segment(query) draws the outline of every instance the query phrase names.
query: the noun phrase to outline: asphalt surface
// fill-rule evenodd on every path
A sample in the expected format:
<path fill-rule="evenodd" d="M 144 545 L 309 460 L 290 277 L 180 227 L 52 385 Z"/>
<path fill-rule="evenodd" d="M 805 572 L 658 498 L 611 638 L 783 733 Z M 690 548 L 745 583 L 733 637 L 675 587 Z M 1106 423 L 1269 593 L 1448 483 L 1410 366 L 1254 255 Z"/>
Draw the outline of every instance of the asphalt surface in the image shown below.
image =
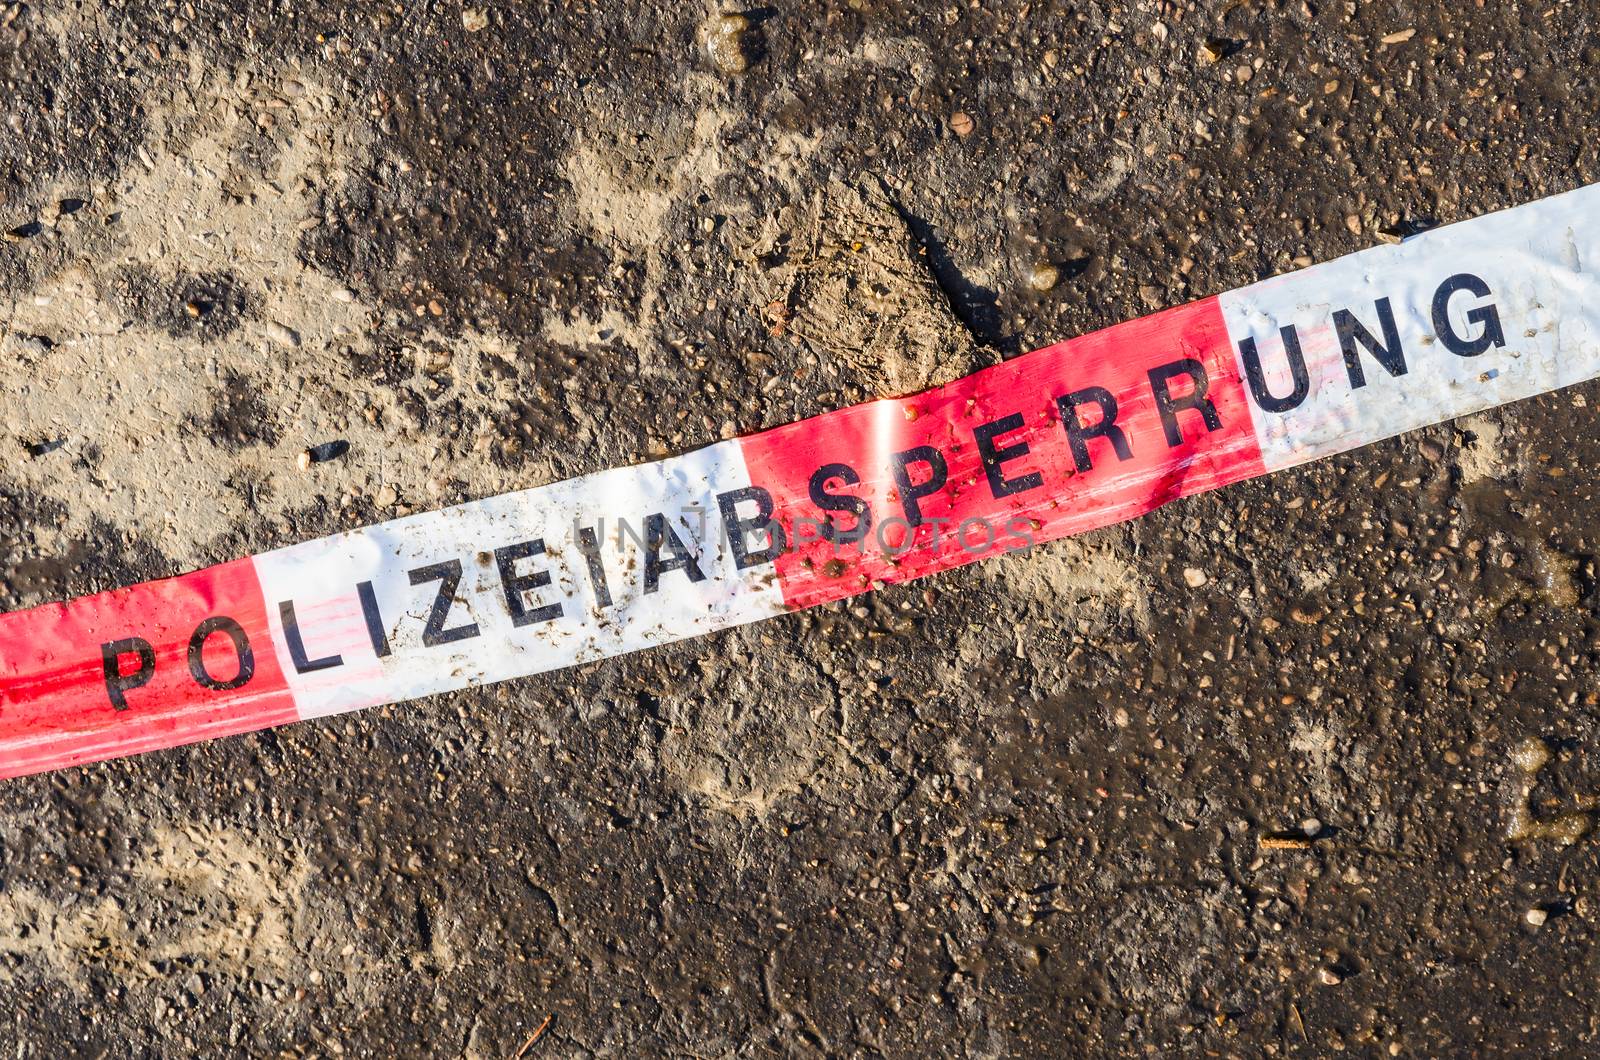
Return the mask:
<path fill-rule="evenodd" d="M 801 615 L 566 672 L 0 786 L 0 1032 L 19 1056 L 1158 1055 L 1594 1055 L 1599 701 L 1596 386 L 1589 384 L 1169 506 L 1137 522 Z M 1597 180 L 1597 15 L 1588 3 L 793 4 L 729 15 L 691 6 L 379 4 L 0 5 L 0 306 L 0 607 L 9 610 L 178 572 L 385 518 L 648 458 L 956 376 L 1034 347 L 1419 230 Z M 336 440 L 348 451 L 302 469 L 300 451 Z"/>

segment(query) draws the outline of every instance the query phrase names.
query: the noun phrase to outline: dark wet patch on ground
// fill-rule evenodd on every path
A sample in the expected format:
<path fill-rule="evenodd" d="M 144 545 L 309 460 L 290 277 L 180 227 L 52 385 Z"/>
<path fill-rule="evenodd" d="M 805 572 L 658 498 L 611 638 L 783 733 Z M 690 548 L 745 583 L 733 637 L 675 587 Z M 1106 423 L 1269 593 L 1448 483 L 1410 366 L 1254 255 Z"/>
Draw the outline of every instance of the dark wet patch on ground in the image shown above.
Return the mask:
<path fill-rule="evenodd" d="M 162 330 L 175 338 L 194 338 L 203 342 L 234 332 L 249 314 L 250 298 L 235 275 L 218 272 L 169 278 L 158 276 L 150 269 L 128 265 L 119 271 L 110 282 L 109 298 L 129 317 L 130 322 Z"/>
<path fill-rule="evenodd" d="M 139 581 L 181 573 L 155 549 L 122 530 L 98 519 L 62 550 L 58 528 L 64 517 L 64 508 L 58 502 L 0 483 L 0 549 L 8 559 L 0 573 L 0 611 L 10 611 L 113 588 Z"/>
<path fill-rule="evenodd" d="M 253 446 L 269 446 L 277 444 L 282 435 L 271 412 L 251 377 L 231 368 L 224 371 L 216 388 L 210 415 L 206 419 L 195 418 L 185 422 L 185 431 L 192 437 L 234 452 Z"/>

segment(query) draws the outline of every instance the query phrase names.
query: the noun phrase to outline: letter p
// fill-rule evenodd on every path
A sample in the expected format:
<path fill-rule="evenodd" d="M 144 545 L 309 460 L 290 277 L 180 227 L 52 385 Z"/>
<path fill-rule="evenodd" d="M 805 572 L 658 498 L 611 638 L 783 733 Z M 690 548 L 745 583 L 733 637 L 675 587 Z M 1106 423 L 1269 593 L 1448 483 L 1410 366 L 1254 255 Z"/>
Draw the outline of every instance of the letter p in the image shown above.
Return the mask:
<path fill-rule="evenodd" d="M 137 637 L 131 637 L 102 644 L 102 657 L 106 688 L 111 704 L 118 711 L 125 711 L 129 705 L 124 694 L 129 690 L 146 685 L 153 678 L 156 663 L 153 648 L 147 640 Z M 125 655 L 137 653 L 139 663 L 137 669 L 123 674 L 121 667 L 121 658 Z"/>

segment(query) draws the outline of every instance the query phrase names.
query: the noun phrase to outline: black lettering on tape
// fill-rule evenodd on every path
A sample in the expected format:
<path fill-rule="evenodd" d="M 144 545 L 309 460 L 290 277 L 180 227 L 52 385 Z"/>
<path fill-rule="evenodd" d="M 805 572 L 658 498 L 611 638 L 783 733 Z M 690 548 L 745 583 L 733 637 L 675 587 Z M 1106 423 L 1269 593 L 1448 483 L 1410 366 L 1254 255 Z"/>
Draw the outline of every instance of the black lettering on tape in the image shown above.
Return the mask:
<path fill-rule="evenodd" d="M 774 503 L 770 492 L 758 485 L 720 493 L 717 498 L 736 569 L 741 571 L 761 564 L 772 563 L 785 549 L 787 541 L 783 528 L 773 519 Z M 752 532 L 766 532 L 767 547 L 753 551 L 749 550 L 746 538 Z M 756 512 L 750 517 L 740 518 L 737 505 L 751 501 L 756 504 Z"/>
<path fill-rule="evenodd" d="M 415 586 L 438 580 L 440 585 L 424 627 L 422 641 L 425 646 L 433 647 L 479 636 L 481 631 L 475 622 L 448 629 L 444 627 L 462 576 L 462 565 L 458 558 L 446 561 L 418 568 L 409 572 L 410 583 Z"/>
<path fill-rule="evenodd" d="M 646 532 L 644 581 L 643 592 L 652 593 L 658 591 L 661 575 L 676 570 L 683 570 L 691 582 L 698 583 L 706 577 L 694 557 L 667 521 L 664 513 L 656 513 L 647 517 L 645 526 Z M 672 554 L 668 559 L 662 560 L 663 547 Z"/>
<path fill-rule="evenodd" d="M 551 575 L 545 570 L 531 571 L 518 575 L 515 570 L 516 563 L 521 560 L 545 554 L 545 546 L 542 538 L 496 548 L 495 556 L 508 607 L 514 626 L 519 627 L 553 619 L 562 615 L 562 604 L 557 602 L 529 608 L 524 597 L 526 593 L 548 586 L 551 582 Z"/>
<path fill-rule="evenodd" d="M 1505 342 L 1498 312 L 1493 304 L 1476 307 L 1467 312 L 1466 318 L 1469 323 L 1480 325 L 1481 329 L 1475 338 L 1467 338 L 1456 333 L 1449 318 L 1449 303 L 1454 294 L 1465 291 L 1479 298 L 1489 297 L 1493 292 L 1482 279 L 1472 274 L 1462 273 L 1445 280 L 1436 291 L 1432 306 L 1433 323 L 1440 341 L 1454 354 L 1464 357 L 1478 356 L 1491 348 L 1503 347 Z"/>
<path fill-rule="evenodd" d="M 1175 448 L 1183 444 L 1183 434 L 1176 415 L 1180 410 L 1191 409 L 1199 412 L 1208 431 L 1221 430 L 1222 423 L 1213 403 L 1206 397 L 1210 383 L 1202 362 L 1191 358 L 1183 358 L 1150 370 L 1148 377 L 1169 447 Z M 1168 382 L 1180 375 L 1188 376 L 1192 384 L 1190 392 L 1179 397 L 1172 397 Z"/>
<path fill-rule="evenodd" d="M 343 663 L 342 656 L 335 654 L 314 660 L 309 659 L 298 623 L 295 609 L 292 599 L 279 602 L 280 620 L 293 664 L 297 672 L 302 674 L 339 666 Z"/>
<path fill-rule="evenodd" d="M 101 648 L 105 681 L 108 697 L 115 710 L 124 712 L 129 706 L 126 697 L 126 692 L 149 683 L 154 675 L 156 663 L 153 647 L 147 640 L 137 637 L 130 637 L 102 644 Z M 140 663 L 135 670 L 124 674 L 121 669 L 121 657 L 128 654 L 136 654 Z"/>
<path fill-rule="evenodd" d="M 924 522 L 920 500 L 940 491 L 946 484 L 948 472 L 946 461 L 937 448 L 923 444 L 895 454 L 891 458 L 891 470 L 897 486 L 906 521 L 913 529 Z M 928 476 L 922 483 L 912 483 L 909 466 L 919 463 L 928 467 Z"/>
<path fill-rule="evenodd" d="M 227 616 L 213 616 L 202 621 L 191 636 L 188 646 L 187 659 L 189 670 L 196 683 L 210 690 L 231 690 L 242 686 L 250 681 L 254 673 L 254 658 L 246 633 L 237 621 Z M 206 668 L 203 657 L 204 646 L 209 636 L 221 632 L 231 640 L 237 658 L 238 668 L 234 677 L 226 681 L 218 681 Z"/>
<path fill-rule="evenodd" d="M 974 431 L 975 441 L 992 496 L 999 499 L 1042 486 L 1044 482 L 1043 476 L 1037 470 L 1007 479 L 1002 464 L 1026 456 L 1031 449 L 1025 441 L 1018 441 L 1006 446 L 996 446 L 998 436 L 1024 429 L 1024 419 L 1020 413 L 1014 413 L 978 426 Z"/>
<path fill-rule="evenodd" d="M 1295 326 L 1291 324 L 1280 327 L 1280 334 L 1291 376 L 1292 388 L 1288 396 L 1280 397 L 1273 395 L 1267 385 L 1255 337 L 1247 337 L 1239 342 L 1239 349 L 1250 391 L 1258 406 L 1267 412 L 1278 413 L 1289 411 L 1299 406 L 1309 394 L 1310 384 L 1308 370 Z M 1347 352 L 1347 361 L 1353 356 Z M 1351 370 L 1359 371 L 1359 366 Z"/>
<path fill-rule="evenodd" d="M 1057 403 L 1077 471 L 1081 473 L 1090 471 L 1093 467 L 1087 444 L 1090 439 L 1103 438 L 1110 442 L 1120 462 L 1133 458 L 1125 432 L 1115 424 L 1118 414 L 1118 403 L 1110 392 L 1100 386 L 1089 386 L 1058 398 Z M 1085 403 L 1093 403 L 1099 410 L 1100 419 L 1094 424 L 1085 426 L 1076 410 Z"/>
<path fill-rule="evenodd" d="M 366 628 L 376 656 L 380 658 L 389 656 L 391 649 L 371 581 L 364 581 L 357 584 L 357 590 L 361 605 Z"/>
<path fill-rule="evenodd" d="M 849 542 L 865 540 L 874 520 L 867 499 L 851 494 L 837 494 L 828 492 L 827 487 L 831 480 L 836 479 L 845 486 L 860 484 L 860 475 L 850 466 L 843 463 L 829 463 L 818 468 L 811 476 L 809 482 L 809 494 L 812 504 L 821 511 L 849 513 L 855 517 L 855 525 L 847 529 L 839 529 L 829 515 L 818 528 L 822 540 Z"/>
<path fill-rule="evenodd" d="M 598 606 L 603 608 L 612 606 L 612 599 L 601 555 L 600 544 L 604 523 L 601 519 L 599 532 L 595 528 L 585 527 L 578 527 L 576 536 L 579 549 L 585 559 Z"/>
<path fill-rule="evenodd" d="M 1404 376 L 1408 371 L 1395 319 L 1389 298 L 1376 299 L 1375 306 L 1384 338 L 1380 343 L 1348 309 L 1340 309 L 1332 315 L 1352 389 L 1359 389 L 1367 384 L 1359 358 L 1358 345 L 1365 347 L 1392 377 Z"/>

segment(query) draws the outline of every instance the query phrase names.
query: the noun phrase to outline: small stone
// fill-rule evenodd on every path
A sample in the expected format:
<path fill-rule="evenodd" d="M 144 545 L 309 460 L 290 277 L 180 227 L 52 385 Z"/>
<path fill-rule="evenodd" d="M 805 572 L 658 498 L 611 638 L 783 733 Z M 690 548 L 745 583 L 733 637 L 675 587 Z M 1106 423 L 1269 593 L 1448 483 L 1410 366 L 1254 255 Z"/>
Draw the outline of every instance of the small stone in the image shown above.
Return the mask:
<path fill-rule="evenodd" d="M 1332 969 L 1328 968 L 1319 969 L 1318 975 L 1318 979 L 1321 984 L 1329 986 L 1339 985 L 1343 980 L 1343 976 Z"/>
<path fill-rule="evenodd" d="M 279 322 L 273 321 L 267 324 L 266 329 L 267 336 L 273 341 L 281 345 L 292 346 L 299 346 L 301 342 L 301 337 L 298 332 Z"/>
<path fill-rule="evenodd" d="M 1431 440 L 1423 440 L 1419 445 L 1419 449 L 1423 456 L 1431 462 L 1438 462 L 1443 458 L 1445 450 L 1438 442 Z"/>
<path fill-rule="evenodd" d="M 764 306 L 763 313 L 766 319 L 769 333 L 776 336 L 784 334 L 792 315 L 786 303 L 781 300 L 771 300 Z"/>
<path fill-rule="evenodd" d="M 309 447 L 308 452 L 313 463 L 322 463 L 340 458 L 348 452 L 350 447 L 349 442 L 341 439 L 316 444 Z"/>
<path fill-rule="evenodd" d="M 1526 923 L 1535 928 L 1543 926 L 1546 922 L 1548 918 L 1548 914 L 1545 910 L 1535 907 L 1527 911 L 1524 915 L 1524 919 Z"/>
<path fill-rule="evenodd" d="M 1530 775 L 1538 773 L 1550 759 L 1550 753 L 1544 741 L 1536 737 L 1530 737 L 1523 740 L 1513 747 L 1510 753 L 1511 762 L 1522 772 Z"/>
<path fill-rule="evenodd" d="M 1200 56 L 1205 63 L 1214 64 L 1220 61 L 1226 54 L 1226 44 L 1222 40 L 1209 39 L 1201 43 L 1200 50 Z"/>
<path fill-rule="evenodd" d="M 703 32 L 705 46 L 714 66 L 723 73 L 730 75 L 743 73 L 749 68 L 749 58 L 745 45 L 744 37 L 750 26 L 749 19 L 745 15 L 734 13 L 723 13 L 712 16 L 704 25 Z"/>
<path fill-rule="evenodd" d="M 1204 586 L 1210 581 L 1206 572 L 1198 568 L 1189 567 L 1184 569 L 1183 574 L 1185 583 L 1191 588 L 1199 588 Z"/>
<path fill-rule="evenodd" d="M 463 8 L 461 15 L 461 20 L 464 30 L 474 33 L 482 30 L 487 27 L 488 23 L 487 13 L 482 9 Z"/>
<path fill-rule="evenodd" d="M 202 306 L 197 302 L 191 300 L 186 302 L 184 307 L 186 315 L 192 318 L 199 318 L 203 312 Z"/>
<path fill-rule="evenodd" d="M 952 113 L 948 121 L 950 129 L 959 136 L 964 138 L 971 135 L 975 128 L 975 123 L 971 116 L 962 110 Z"/>
<path fill-rule="evenodd" d="M 392 485 L 386 484 L 379 488 L 374 498 L 374 503 L 381 508 L 387 508 L 393 506 L 398 500 L 398 492 Z"/>
<path fill-rule="evenodd" d="M 1352 234 L 1361 235 L 1363 230 L 1360 216 L 1353 214 L 1345 216 L 1345 225 Z"/>
<path fill-rule="evenodd" d="M 7 242 L 19 242 L 37 235 L 44 229 L 39 221 L 31 221 L 24 224 L 8 230 L 3 234 Z"/>
<path fill-rule="evenodd" d="M 1416 32 L 1415 28 L 1408 28 L 1403 30 L 1390 33 L 1381 38 L 1382 43 L 1388 45 L 1400 44 L 1410 40 L 1415 36 Z"/>
<path fill-rule="evenodd" d="M 303 472 L 308 471 L 312 464 L 313 460 L 312 455 L 309 449 L 303 449 L 298 455 L 296 459 L 296 465 L 299 470 Z"/>
<path fill-rule="evenodd" d="M 1311 848 L 1311 843 L 1306 839 L 1294 836 L 1276 835 L 1265 835 L 1258 837 L 1258 848 L 1265 850 L 1304 850 Z"/>
<path fill-rule="evenodd" d="M 1309 837 L 1314 837 L 1320 833 L 1324 827 L 1323 822 L 1316 818 L 1310 817 L 1301 821 L 1299 826 L 1303 834 Z"/>
<path fill-rule="evenodd" d="M 1042 293 L 1050 291 L 1057 285 L 1060 279 L 1060 269 L 1048 262 L 1042 262 L 1034 265 L 1029 271 L 1028 280 L 1030 286 L 1035 290 Z"/>
<path fill-rule="evenodd" d="M 45 355 L 52 346 L 39 336 L 26 336 L 13 333 L 12 341 L 18 358 L 24 363 L 35 360 Z"/>

